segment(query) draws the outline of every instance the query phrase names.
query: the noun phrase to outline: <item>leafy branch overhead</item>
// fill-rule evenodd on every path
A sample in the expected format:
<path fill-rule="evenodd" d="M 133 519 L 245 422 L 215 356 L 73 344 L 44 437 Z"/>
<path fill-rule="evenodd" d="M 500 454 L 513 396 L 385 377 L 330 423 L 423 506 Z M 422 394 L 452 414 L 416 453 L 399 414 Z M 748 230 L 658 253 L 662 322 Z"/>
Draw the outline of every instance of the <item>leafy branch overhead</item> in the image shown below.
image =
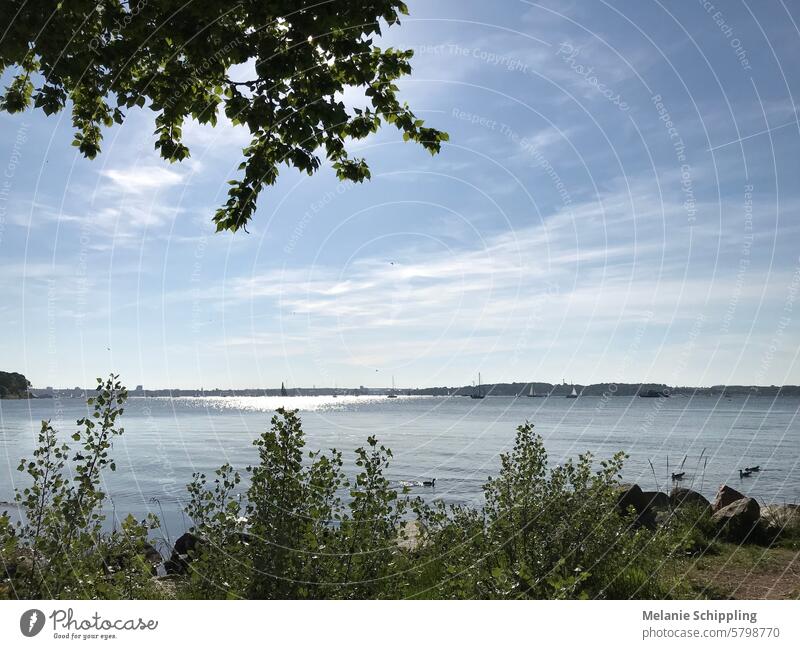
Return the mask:
<path fill-rule="evenodd" d="M 395 25 L 408 10 L 401 0 L 246 0 L 236 3 L 130 0 L 0 0 L 1 12 L 8 22 L 0 42 L 0 70 L 11 70 L 11 80 L 0 97 L 0 108 L 14 114 L 33 105 L 50 115 L 70 105 L 75 133 L 74 145 L 89 159 L 100 152 L 103 128 L 122 123 L 129 109 L 147 107 L 156 113 L 155 147 L 167 161 L 181 161 L 191 153 L 182 140 L 182 128 L 187 118 L 215 126 L 221 110 L 235 124 L 247 127 L 252 137 L 240 167 L 241 177 L 231 181 L 227 201 L 213 216 L 219 231 L 244 228 L 254 213 L 257 196 L 265 185 L 275 184 L 281 164 L 313 174 L 320 167 L 322 155 L 330 161 L 340 179 L 360 182 L 371 177 L 367 162 L 348 153 L 347 142 L 365 138 L 386 123 L 394 124 L 406 140 L 417 141 L 432 153 L 438 152 L 447 134 L 425 126 L 397 96 L 396 79 L 411 73 L 412 50 L 382 49 L 372 43 L 386 25 Z M 346 88 L 362 88 L 366 104 L 348 110 L 341 98 Z M 231 78 L 231 66 L 254 63 L 254 78 L 241 81 Z"/>

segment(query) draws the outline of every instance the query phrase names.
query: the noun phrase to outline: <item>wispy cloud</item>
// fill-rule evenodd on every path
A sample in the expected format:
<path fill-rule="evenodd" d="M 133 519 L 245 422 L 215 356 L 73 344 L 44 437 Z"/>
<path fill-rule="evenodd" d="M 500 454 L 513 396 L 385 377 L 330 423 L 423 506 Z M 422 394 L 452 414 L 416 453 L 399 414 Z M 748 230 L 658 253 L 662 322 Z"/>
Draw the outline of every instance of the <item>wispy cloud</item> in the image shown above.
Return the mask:
<path fill-rule="evenodd" d="M 134 165 L 126 167 L 102 170 L 100 174 L 111 181 L 117 190 L 139 194 L 148 193 L 153 191 L 178 185 L 185 181 L 184 174 L 159 166 L 141 165 Z"/>

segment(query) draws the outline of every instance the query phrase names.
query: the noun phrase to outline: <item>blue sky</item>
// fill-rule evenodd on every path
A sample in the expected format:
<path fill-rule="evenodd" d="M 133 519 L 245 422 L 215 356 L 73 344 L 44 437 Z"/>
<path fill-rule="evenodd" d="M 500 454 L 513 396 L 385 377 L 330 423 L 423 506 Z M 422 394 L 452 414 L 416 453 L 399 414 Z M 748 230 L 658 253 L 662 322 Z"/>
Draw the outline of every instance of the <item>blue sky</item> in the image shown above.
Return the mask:
<path fill-rule="evenodd" d="M 798 179 L 800 70 L 796 64 L 800 11 L 786 2 L 459 2 L 410 2 L 411 17 L 385 35 L 387 44 L 415 48 L 414 74 L 400 83 L 403 96 L 427 123 L 450 132 L 450 142 L 436 158 L 399 138 L 391 127 L 357 145 L 371 164 L 374 180 L 362 185 L 339 184 L 327 165 L 314 178 L 285 170 L 276 186 L 263 192 L 250 234 L 215 234 L 210 220 L 236 170 L 247 133 L 228 125 L 184 129 L 193 157 L 180 165 L 161 162 L 152 149 L 153 114 L 132 111 L 124 125 L 108 130 L 102 155 L 84 161 L 73 147 L 69 113 L 0 115 L 0 342 L 2 369 L 22 371 L 37 385 L 84 386 L 113 369 L 130 385 L 221 388 L 287 385 L 389 385 L 394 374 L 399 386 L 462 385 L 481 371 L 484 381 L 656 381 L 682 385 L 799 383 L 800 197 Z"/>

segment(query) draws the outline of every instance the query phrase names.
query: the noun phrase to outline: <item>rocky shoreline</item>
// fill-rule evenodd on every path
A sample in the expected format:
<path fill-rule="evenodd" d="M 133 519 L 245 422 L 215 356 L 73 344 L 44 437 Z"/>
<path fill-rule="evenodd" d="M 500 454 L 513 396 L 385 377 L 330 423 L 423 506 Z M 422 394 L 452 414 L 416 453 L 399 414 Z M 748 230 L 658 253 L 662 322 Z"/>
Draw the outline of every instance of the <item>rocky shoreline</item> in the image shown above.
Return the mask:
<path fill-rule="evenodd" d="M 745 541 L 754 537 L 764 538 L 778 533 L 788 527 L 800 525 L 800 506 L 796 504 L 770 505 L 761 507 L 756 500 L 725 484 L 720 486 L 713 502 L 698 492 L 688 488 L 676 487 L 668 494 L 657 491 L 644 491 L 636 484 L 626 484 L 617 487 L 617 505 L 623 512 L 631 509 L 635 512 L 637 524 L 653 529 L 668 521 L 671 515 L 679 509 L 689 507 L 695 508 L 699 515 L 709 515 L 719 537 L 735 541 Z"/>

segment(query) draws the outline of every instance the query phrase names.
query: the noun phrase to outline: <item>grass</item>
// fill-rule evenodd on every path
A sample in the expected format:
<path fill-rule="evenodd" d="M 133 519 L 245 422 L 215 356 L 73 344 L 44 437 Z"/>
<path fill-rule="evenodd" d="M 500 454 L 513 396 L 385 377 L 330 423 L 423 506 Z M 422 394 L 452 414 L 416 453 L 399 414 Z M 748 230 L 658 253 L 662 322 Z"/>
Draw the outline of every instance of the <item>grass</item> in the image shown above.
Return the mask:
<path fill-rule="evenodd" d="M 690 595 L 700 598 L 725 599 L 800 599 L 800 550 L 777 546 L 739 545 L 731 543 L 715 543 L 709 551 L 696 558 L 684 560 L 681 567 L 685 573 L 685 580 L 691 588 Z"/>

